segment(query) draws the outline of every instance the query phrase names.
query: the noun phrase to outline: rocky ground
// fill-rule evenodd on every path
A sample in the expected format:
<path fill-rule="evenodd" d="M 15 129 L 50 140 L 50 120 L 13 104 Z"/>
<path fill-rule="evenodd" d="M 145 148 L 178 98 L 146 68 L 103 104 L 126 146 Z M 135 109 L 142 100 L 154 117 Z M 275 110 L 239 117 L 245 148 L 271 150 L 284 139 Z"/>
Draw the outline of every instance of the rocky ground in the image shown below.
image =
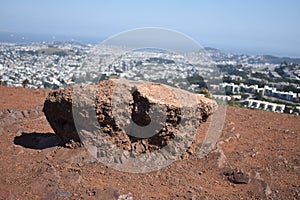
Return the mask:
<path fill-rule="evenodd" d="M 216 149 L 205 158 L 201 159 L 195 154 L 175 162 L 167 167 L 155 172 L 140 174 L 127 173 L 114 170 L 100 163 L 89 154 L 84 147 L 73 149 L 63 147 L 48 123 L 42 110 L 48 91 L 46 90 L 0 87 L 0 172 L 0 199 L 300 199 L 300 117 L 298 116 L 232 107 L 227 107 L 226 122 Z M 203 136 L 208 128 L 209 120 L 198 128 L 198 135 Z M 201 137 L 196 137 L 196 142 L 201 144 Z"/>

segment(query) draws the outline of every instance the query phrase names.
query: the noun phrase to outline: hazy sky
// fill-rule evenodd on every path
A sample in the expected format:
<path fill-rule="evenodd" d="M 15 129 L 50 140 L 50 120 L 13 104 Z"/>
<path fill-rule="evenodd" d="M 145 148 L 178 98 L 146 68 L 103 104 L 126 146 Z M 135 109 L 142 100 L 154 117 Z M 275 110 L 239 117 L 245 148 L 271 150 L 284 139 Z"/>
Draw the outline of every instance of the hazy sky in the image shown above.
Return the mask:
<path fill-rule="evenodd" d="M 235 0 L 191 0 L 187 1 L 165 0 L 138 0 L 134 1 L 126 0 L 121 0 L 117 1 L 111 0 L 104 1 L 98 0 L 88 0 L 84 1 L 68 0 L 51 0 L 47 1 L 39 0 L 0 0 L 0 32 L 12 32 L 91 37 L 95 37 L 104 38 L 132 28 L 151 27 L 163 27 L 176 30 L 186 34 L 197 40 L 201 45 L 219 48 L 223 50 L 244 53 L 271 54 L 275 55 L 300 57 L 300 1 L 296 0 L 253 0 L 249 1 Z"/>

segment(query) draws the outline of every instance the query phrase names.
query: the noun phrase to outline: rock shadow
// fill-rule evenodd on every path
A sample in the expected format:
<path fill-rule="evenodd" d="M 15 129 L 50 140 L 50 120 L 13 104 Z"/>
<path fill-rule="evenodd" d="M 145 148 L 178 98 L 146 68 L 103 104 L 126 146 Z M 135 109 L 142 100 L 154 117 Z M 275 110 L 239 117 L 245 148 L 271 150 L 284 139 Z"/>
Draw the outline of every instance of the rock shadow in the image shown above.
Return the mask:
<path fill-rule="evenodd" d="M 22 136 L 16 136 L 14 139 L 14 144 L 22 146 L 26 148 L 35 149 L 39 149 L 39 150 L 57 146 L 63 146 L 62 142 L 55 134 L 51 133 L 36 133 L 38 132 L 26 133 L 24 132 L 20 135 Z"/>

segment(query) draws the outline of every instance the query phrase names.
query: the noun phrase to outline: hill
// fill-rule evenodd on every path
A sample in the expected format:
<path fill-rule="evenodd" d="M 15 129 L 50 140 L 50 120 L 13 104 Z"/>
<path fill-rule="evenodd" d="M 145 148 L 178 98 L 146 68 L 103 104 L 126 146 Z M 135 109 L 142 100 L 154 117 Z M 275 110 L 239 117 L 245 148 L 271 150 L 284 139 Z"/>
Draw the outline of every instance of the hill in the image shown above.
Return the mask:
<path fill-rule="evenodd" d="M 114 170 L 96 161 L 84 148 L 70 149 L 62 146 L 47 121 L 42 111 L 43 103 L 48 93 L 46 90 L 17 88 L 9 87 L 0 87 L 0 152 L 1 156 L 0 169 L 2 173 L 0 177 L 0 199 L 300 199 L 299 173 L 300 163 L 300 117 L 298 116 L 232 107 L 227 108 L 226 121 L 217 148 L 205 158 L 201 159 L 195 154 L 176 162 L 161 170 L 149 173 L 139 174 L 126 173 Z M 209 125 L 209 120 L 199 127 L 195 143 L 200 145 L 201 139 Z"/>

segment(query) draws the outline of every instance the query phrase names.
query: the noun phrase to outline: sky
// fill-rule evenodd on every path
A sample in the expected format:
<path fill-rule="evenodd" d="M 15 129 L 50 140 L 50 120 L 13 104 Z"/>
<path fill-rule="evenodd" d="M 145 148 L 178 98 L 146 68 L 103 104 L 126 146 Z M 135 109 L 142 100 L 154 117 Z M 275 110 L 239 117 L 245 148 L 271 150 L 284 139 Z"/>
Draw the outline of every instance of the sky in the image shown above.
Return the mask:
<path fill-rule="evenodd" d="M 254 54 L 268 54 L 280 56 L 300 57 L 300 0 L 253 0 L 249 1 L 235 0 L 196 0 L 182 1 L 176 0 L 108 0 L 88 0 L 84 1 L 68 0 L 0 0 L 0 32 L 26 33 L 41 34 L 57 36 L 100 38 L 104 39 L 111 36 L 130 29 L 146 27 L 159 27 L 179 31 L 193 38 L 203 46 L 215 47 L 226 52 Z"/>

